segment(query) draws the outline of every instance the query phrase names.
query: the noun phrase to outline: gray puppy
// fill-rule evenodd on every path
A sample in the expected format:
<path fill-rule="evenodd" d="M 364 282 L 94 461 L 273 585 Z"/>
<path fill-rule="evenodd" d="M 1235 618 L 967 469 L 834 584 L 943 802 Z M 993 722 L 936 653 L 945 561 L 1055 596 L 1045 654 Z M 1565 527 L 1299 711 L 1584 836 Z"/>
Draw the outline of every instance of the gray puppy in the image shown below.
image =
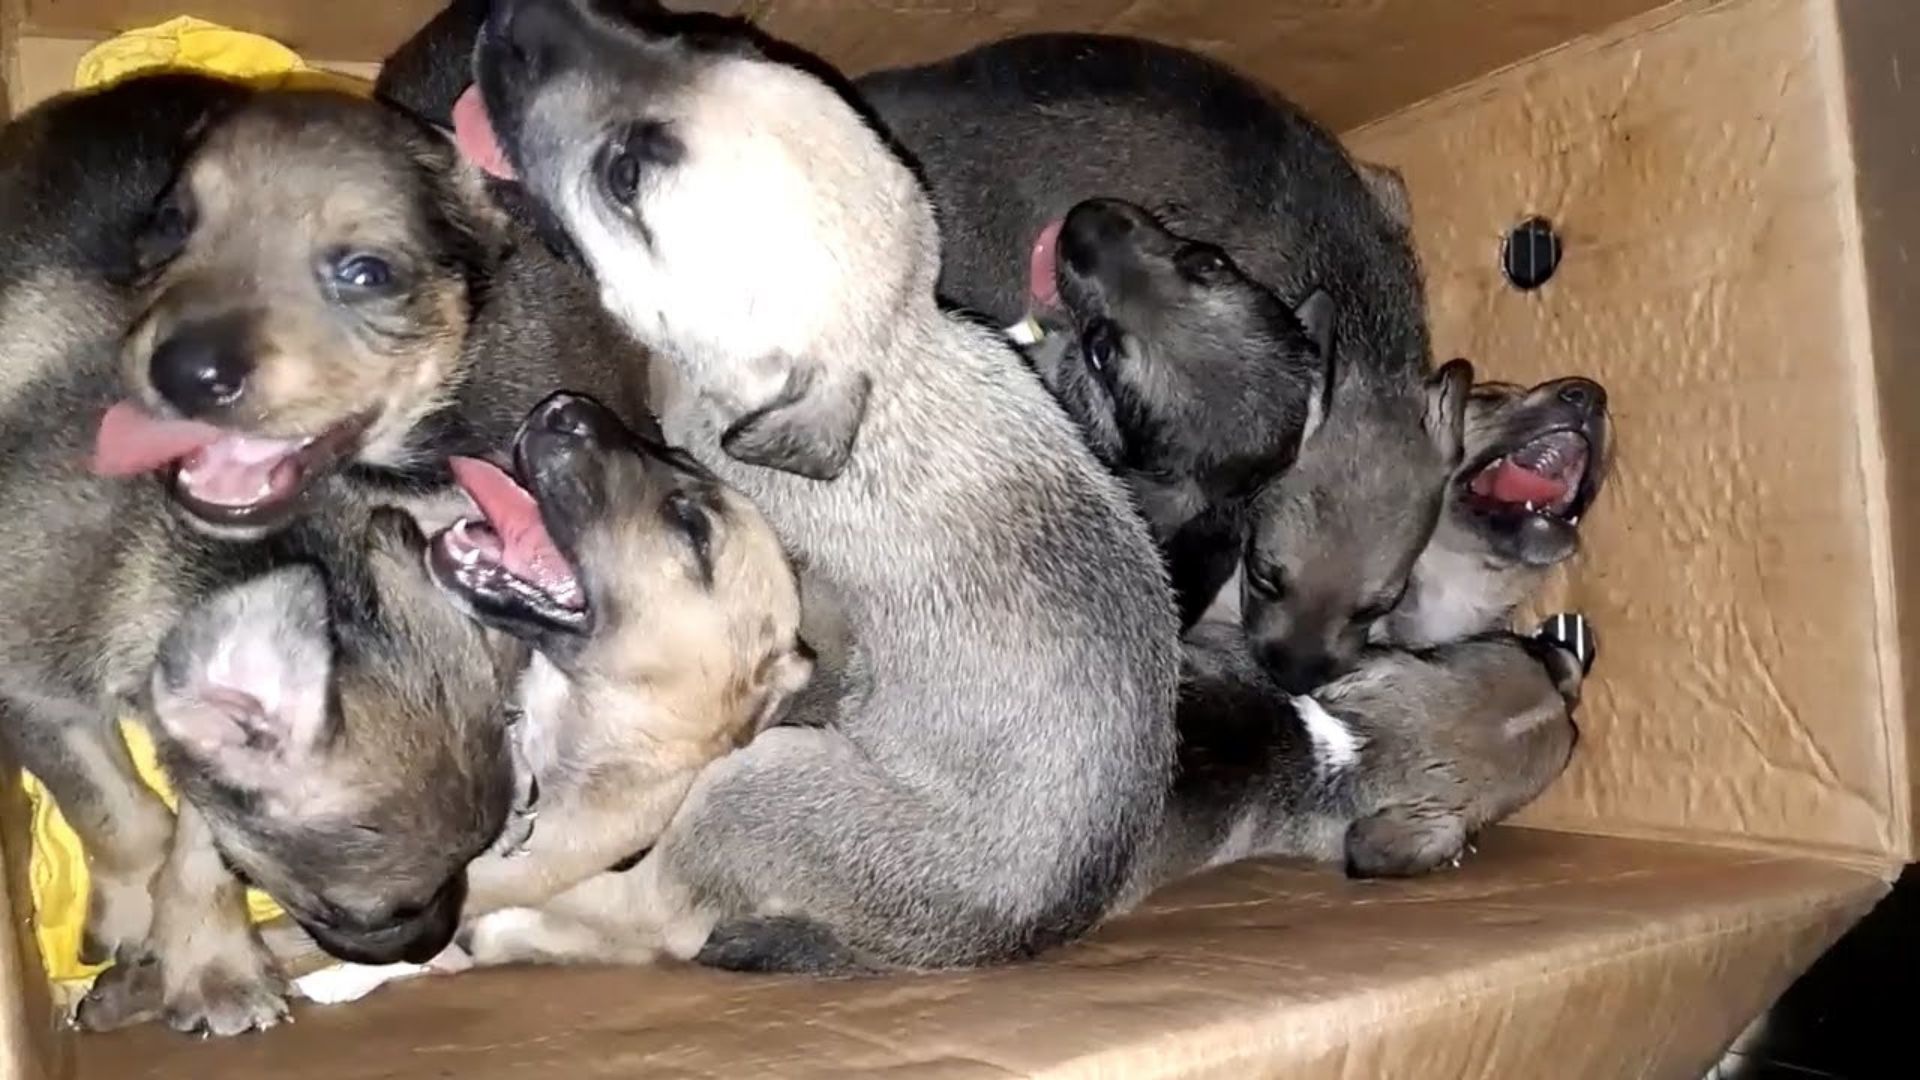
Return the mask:
<path fill-rule="evenodd" d="M 946 240 L 937 286 L 944 297 L 1008 325 L 1035 309 L 1051 309 L 1060 221 L 1076 203 L 1109 196 L 1144 206 L 1177 234 L 1218 239 L 1244 272 L 1294 303 L 1322 288 L 1333 301 L 1333 348 L 1339 382 L 1324 429 L 1264 501 L 1258 541 L 1274 589 L 1262 597 L 1257 637 L 1278 678 L 1298 691 L 1316 685 L 1353 657 L 1375 619 L 1394 605 L 1437 519 L 1446 482 L 1459 459 L 1459 423 L 1472 370 L 1460 362 L 1433 376 L 1420 268 L 1407 230 L 1410 201 L 1397 173 L 1353 161 L 1333 136 L 1272 91 L 1199 54 L 1143 40 L 1090 34 L 1041 34 L 999 40 L 933 64 L 868 74 L 853 84 L 864 103 L 926 181 Z M 458 110 L 447 92 L 460 85 L 486 5 L 458 0 L 395 54 L 381 81 L 382 92 L 440 123 L 452 123 Z M 650 0 L 605 0 L 597 6 L 636 18 L 660 17 Z"/>
<path fill-rule="evenodd" d="M 1251 503 L 1260 489 L 1293 464 L 1302 442 L 1323 417 L 1333 316 L 1330 299 L 1318 291 L 1295 310 L 1241 271 L 1218 246 L 1176 235 L 1133 204 L 1103 199 L 1079 203 L 1065 218 L 1058 237 L 1057 288 L 1064 319 L 1028 352 L 1039 374 L 1084 432 L 1096 455 L 1128 483 L 1166 559 L 1185 628 L 1198 620 L 1239 564 L 1249 531 Z"/>
<path fill-rule="evenodd" d="M 517 665 L 513 650 L 440 601 L 422 565 L 426 543 L 412 523 L 375 513 L 345 485 L 320 492 L 315 515 L 256 545 L 217 541 L 181 522 L 158 484 L 100 479 L 87 469 L 93 424 L 114 399 L 120 337 L 137 313 L 135 236 L 197 129 L 238 100 L 232 85 L 171 75 L 49 101 L 0 133 L 0 466 L 0 543 L 14 554 L 0 634 L 0 736 L 16 759 L 44 780 L 88 850 L 92 883 L 84 957 L 118 960 L 81 1008 L 81 1024 L 107 1028 L 162 1012 L 175 1026 L 228 1034 L 276 1022 L 285 1012 L 278 978 L 248 927 L 235 869 L 277 896 L 312 932 L 344 955 L 389 959 L 437 949 L 453 933 L 465 863 L 498 833 L 511 800 L 511 775 L 497 705 Z M 145 715 L 183 799 L 178 825 L 137 775 L 113 723 L 130 708 Z"/>
<path fill-rule="evenodd" d="M 1083 934 L 1111 908 L 1160 818 L 1172 761 L 1178 625 L 1156 549 L 1125 493 L 999 333 L 940 311 L 932 288 L 941 253 L 932 208 L 911 173 L 827 83 L 766 56 L 744 39 L 619 20 L 580 2 L 497 3 L 480 51 L 479 77 L 504 156 L 562 221 L 599 278 L 608 309 L 657 352 L 662 427 L 757 504 L 797 557 L 804 587 L 826 586 L 840 599 L 851 641 L 840 706 L 819 726 L 776 726 L 705 772 L 658 846 L 632 872 L 635 922 L 655 918 L 670 952 L 737 969 L 824 971 L 979 964 L 1025 955 Z"/>
<path fill-rule="evenodd" d="M 1129 890 L 1133 898 L 1201 868 L 1258 856 L 1292 856 L 1344 863 L 1350 876 L 1415 876 L 1459 859 L 1474 833 L 1525 806 L 1563 771 L 1577 738 L 1571 716 L 1594 655 L 1593 639 L 1580 616 L 1559 616 L 1531 638 L 1496 632 L 1427 651 L 1370 653 L 1352 672 L 1306 696 L 1288 695 L 1253 660 L 1237 627 L 1209 622 L 1197 628 L 1186 640 L 1186 668 L 1178 719 L 1182 743 L 1166 830 Z"/>
<path fill-rule="evenodd" d="M 1446 508 L 1430 542 L 1416 564 L 1408 592 L 1389 617 L 1376 626 L 1375 641 L 1407 647 L 1425 647 L 1504 627 L 1515 608 L 1533 593 L 1549 569 L 1571 557 L 1578 550 L 1580 522 L 1604 486 L 1611 460 L 1611 428 L 1605 389 L 1591 380 L 1569 376 L 1528 388 L 1506 383 L 1482 383 L 1474 387 L 1468 406 L 1465 459 L 1449 488 Z"/>

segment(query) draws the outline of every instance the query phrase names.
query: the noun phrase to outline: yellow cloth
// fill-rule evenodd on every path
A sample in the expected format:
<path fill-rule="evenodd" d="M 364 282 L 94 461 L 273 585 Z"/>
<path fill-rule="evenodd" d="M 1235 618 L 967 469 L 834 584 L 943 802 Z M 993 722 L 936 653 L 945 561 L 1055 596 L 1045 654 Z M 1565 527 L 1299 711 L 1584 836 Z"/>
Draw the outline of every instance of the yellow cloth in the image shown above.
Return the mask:
<path fill-rule="evenodd" d="M 96 88 L 132 75 L 163 70 L 191 71 L 231 78 L 263 88 L 302 87 L 329 88 L 364 94 L 371 88 L 362 80 L 310 67 L 298 54 L 271 39 L 230 29 L 192 17 L 179 17 L 152 27 L 133 30 L 95 46 L 78 61 L 74 83 L 76 90 Z M 44 787 L 32 775 L 22 775 L 31 813 L 30 879 L 37 941 L 49 976 L 56 984 L 85 984 L 104 967 L 83 965 L 78 958 L 89 893 L 88 868 L 78 839 Z M 149 733 L 138 722 L 122 721 L 121 731 L 142 777 L 172 809 L 176 800 L 157 762 Z M 266 895 L 250 889 L 248 899 L 253 922 L 264 922 L 281 915 L 279 907 Z"/>
<path fill-rule="evenodd" d="M 298 54 L 269 38 L 234 30 L 186 15 L 151 27 L 129 31 L 89 49 L 76 65 L 75 88 L 92 89 L 134 74 L 165 70 L 182 70 L 222 76 L 264 87 L 324 87 L 366 94 L 371 90 L 365 81 L 309 66 Z"/>

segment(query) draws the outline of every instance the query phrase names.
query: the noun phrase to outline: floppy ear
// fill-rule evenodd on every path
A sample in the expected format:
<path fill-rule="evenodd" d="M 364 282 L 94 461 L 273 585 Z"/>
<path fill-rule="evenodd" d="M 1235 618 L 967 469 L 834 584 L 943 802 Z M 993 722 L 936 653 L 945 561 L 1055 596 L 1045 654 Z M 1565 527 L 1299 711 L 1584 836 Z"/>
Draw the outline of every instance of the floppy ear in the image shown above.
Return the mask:
<path fill-rule="evenodd" d="M 809 683 L 814 669 L 814 661 L 802 647 L 794 647 L 770 659 L 760 674 L 759 687 L 761 697 L 759 708 L 749 734 L 756 734 L 778 723 L 789 701 Z"/>
<path fill-rule="evenodd" d="M 1464 448 L 1464 427 L 1466 403 L 1473 382 L 1473 367 L 1466 359 L 1455 359 L 1443 366 L 1428 382 L 1425 425 L 1434 444 L 1450 470 L 1459 464 Z"/>
<path fill-rule="evenodd" d="M 315 568 L 294 565 L 221 592 L 189 613 L 164 640 L 152 680 L 152 715 L 160 736 L 198 767 L 230 786 L 251 790 L 269 788 L 291 769 L 296 769 L 328 738 L 332 655 L 324 584 Z"/>
<path fill-rule="evenodd" d="M 1362 180 L 1376 201 L 1393 221 L 1404 229 L 1411 228 L 1411 200 L 1402 175 L 1397 169 L 1388 166 L 1356 161 L 1355 165 Z"/>
<path fill-rule="evenodd" d="M 488 190 L 484 173 L 460 154 L 452 133 L 421 121 L 412 143 L 414 161 L 426 176 L 440 220 L 436 224 L 452 234 L 445 238 L 456 257 L 469 264 L 468 270 L 492 269 L 513 247 L 508 215 Z"/>
<path fill-rule="evenodd" d="M 736 460 L 823 481 L 835 479 L 849 460 L 871 393 L 871 378 L 864 374 L 832 376 L 814 361 L 789 361 L 785 384 L 775 399 L 735 419 L 721 437 L 722 448 Z"/>

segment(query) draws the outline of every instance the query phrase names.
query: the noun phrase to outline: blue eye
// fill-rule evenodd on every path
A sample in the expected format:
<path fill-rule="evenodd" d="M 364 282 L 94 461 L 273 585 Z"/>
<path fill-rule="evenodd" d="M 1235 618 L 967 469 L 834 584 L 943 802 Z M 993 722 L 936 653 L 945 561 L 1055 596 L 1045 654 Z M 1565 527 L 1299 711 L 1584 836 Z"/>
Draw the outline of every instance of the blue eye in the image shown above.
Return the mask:
<path fill-rule="evenodd" d="M 336 264 L 333 272 L 336 281 L 343 285 L 365 290 L 377 290 L 387 288 L 393 281 L 392 267 L 384 260 L 372 255 L 356 254 L 347 257 Z"/>

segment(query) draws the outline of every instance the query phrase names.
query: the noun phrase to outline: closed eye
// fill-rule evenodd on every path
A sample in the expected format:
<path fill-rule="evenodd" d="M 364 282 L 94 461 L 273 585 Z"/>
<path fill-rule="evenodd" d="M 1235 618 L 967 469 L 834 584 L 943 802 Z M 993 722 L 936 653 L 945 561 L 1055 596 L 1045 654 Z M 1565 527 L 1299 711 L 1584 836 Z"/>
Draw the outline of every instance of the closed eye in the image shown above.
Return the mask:
<path fill-rule="evenodd" d="M 699 567 L 703 580 L 710 585 L 713 579 L 712 548 L 712 522 L 707 510 L 685 492 L 676 491 L 665 499 L 664 510 L 669 522 L 685 539 Z"/>

